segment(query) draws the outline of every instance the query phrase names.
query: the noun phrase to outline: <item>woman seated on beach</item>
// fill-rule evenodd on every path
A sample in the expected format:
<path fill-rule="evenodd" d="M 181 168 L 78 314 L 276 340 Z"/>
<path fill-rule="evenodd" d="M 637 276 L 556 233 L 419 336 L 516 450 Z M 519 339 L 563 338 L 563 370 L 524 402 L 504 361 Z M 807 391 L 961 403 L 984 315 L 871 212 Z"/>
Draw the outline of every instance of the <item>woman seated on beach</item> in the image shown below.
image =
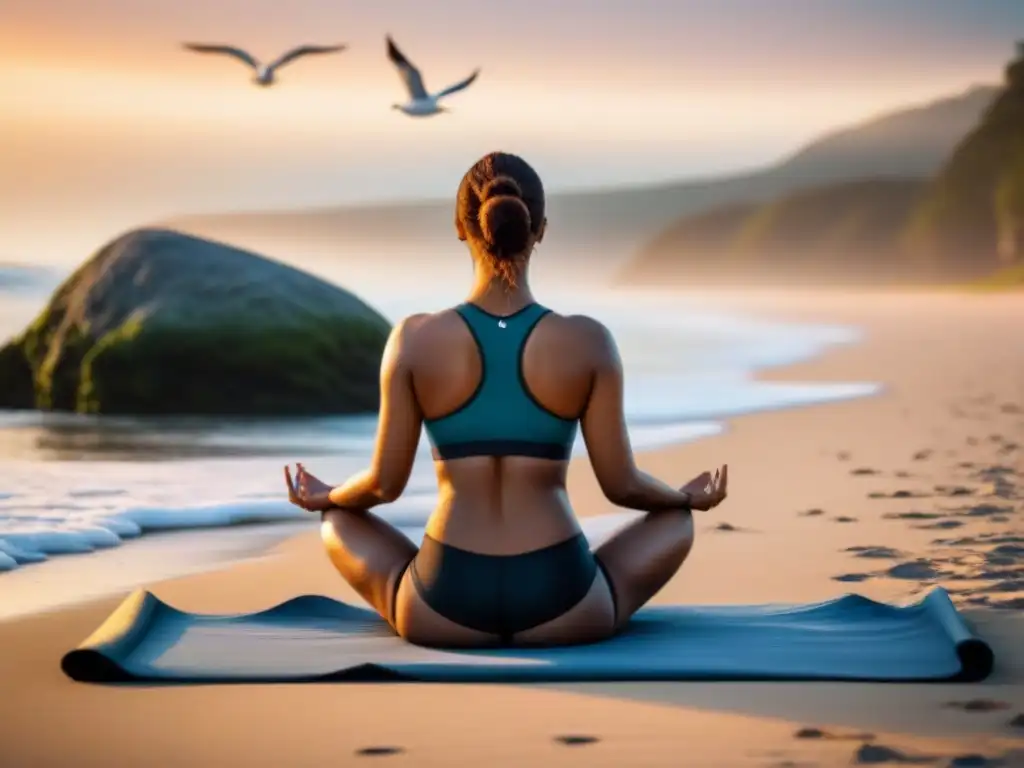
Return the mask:
<path fill-rule="evenodd" d="M 379 422 L 372 466 L 339 486 L 329 486 L 298 465 L 295 478 L 285 468 L 290 500 L 306 510 L 322 512 L 322 535 L 329 557 L 342 576 L 402 637 L 416 644 L 438 646 L 546 645 L 594 642 L 612 635 L 676 573 L 694 544 L 693 510 L 710 510 L 726 498 L 727 469 L 702 473 L 678 490 L 637 469 L 624 421 L 622 364 L 610 332 L 588 316 L 562 316 L 536 303 L 527 280 L 528 260 L 546 232 L 544 185 L 532 167 L 517 156 L 493 152 L 476 163 L 463 178 L 457 198 L 456 232 L 471 252 L 476 273 L 466 302 L 450 310 L 407 317 L 393 329 L 382 360 Z M 647 512 L 592 552 L 566 499 L 567 466 L 579 422 L 591 463 L 603 493 L 615 505 Z M 440 496 L 418 550 L 404 535 L 368 509 L 398 499 L 409 479 L 423 426 L 432 444 Z"/>

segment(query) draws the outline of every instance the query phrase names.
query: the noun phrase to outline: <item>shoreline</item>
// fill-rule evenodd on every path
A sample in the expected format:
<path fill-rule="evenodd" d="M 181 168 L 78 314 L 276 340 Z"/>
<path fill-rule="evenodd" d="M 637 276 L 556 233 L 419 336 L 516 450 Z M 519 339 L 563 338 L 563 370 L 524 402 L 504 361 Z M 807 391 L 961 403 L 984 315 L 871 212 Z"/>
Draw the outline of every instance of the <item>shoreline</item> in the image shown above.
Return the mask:
<path fill-rule="evenodd" d="M 287 765 L 362 764 L 359 750 L 385 744 L 400 749 L 391 760 L 412 765 L 680 765 L 722 766 L 847 765 L 864 745 L 935 757 L 935 765 L 946 765 L 957 755 L 1005 756 L 1008 766 L 1024 754 L 1024 733 L 1008 724 L 1024 707 L 1024 610 L 971 607 L 963 614 L 996 651 L 996 669 L 982 684 L 632 683 L 555 685 L 388 685 L 94 686 L 72 683 L 58 669 L 58 659 L 99 625 L 121 599 L 108 598 L 0 624 L 0 674 L 11 693 L 0 701 L 0 741 L 15 764 L 149 764 L 158 749 L 162 765 Z M 1007 353 L 1024 322 L 1024 307 L 1013 301 L 939 296 L 914 301 L 866 300 L 745 301 L 741 310 L 770 317 L 849 322 L 865 329 L 861 342 L 831 348 L 812 360 L 756 372 L 759 379 L 819 381 L 879 380 L 886 388 L 877 396 L 730 418 L 724 433 L 637 456 L 641 469 L 678 484 L 708 465 L 730 463 L 731 496 L 719 510 L 697 516 L 697 543 L 689 559 L 653 603 L 809 602 L 853 591 L 879 600 L 905 600 L 924 583 L 981 591 L 1002 600 L 1013 595 L 960 576 L 978 576 L 971 563 L 950 558 L 989 554 L 988 534 L 1022 535 L 1024 464 L 1024 433 L 1024 357 Z M 232 613 L 256 610 L 307 592 L 352 601 L 353 595 L 327 561 L 315 531 L 289 538 L 260 559 L 150 585 L 163 601 L 197 612 Z M 612 511 L 584 461 L 569 465 L 569 494 L 579 517 Z M 891 567 L 928 561 L 942 573 L 925 579 L 893 576 Z M 591 735 L 594 741 L 570 748 L 557 742 L 559 734 Z M 1008 508 L 999 516 L 970 515 L 964 510 L 984 504 Z M 979 473 L 998 464 L 1013 471 L 1001 481 L 985 480 Z M 863 549 L 884 546 L 900 553 L 887 558 L 861 557 Z M 949 552 L 936 538 L 971 539 Z M 855 571 L 869 576 L 855 584 L 834 578 Z M 817 738 L 796 737 L 806 728 L 820 728 Z M 937 490 L 937 486 L 966 488 L 963 494 Z M 957 592 L 962 607 L 972 594 Z"/>
<path fill-rule="evenodd" d="M 0 574 L 0 583 L 17 590 L 27 583 L 29 595 L 22 592 L 15 601 L 0 607 L 0 623 L 84 604 L 119 594 L 131 587 L 201 573 L 218 572 L 238 564 L 274 556 L 276 548 L 311 531 L 284 531 L 314 525 L 292 518 L 261 522 L 249 522 L 215 526 L 197 525 L 189 527 L 163 529 L 126 539 L 117 546 L 97 549 L 74 556 L 57 552 L 41 563 L 26 563 Z M 666 427 L 715 425 L 717 430 L 676 441 L 660 441 L 650 448 L 637 448 L 637 456 L 657 453 L 709 439 L 730 431 L 735 421 L 766 413 L 789 411 L 878 395 L 877 388 L 875 392 L 856 393 L 823 402 L 802 402 L 791 404 L 754 406 L 743 412 L 680 422 L 666 422 Z M 798 361 L 764 365 L 752 364 L 747 373 L 753 381 L 770 381 L 767 372 L 779 372 L 773 380 L 786 382 L 789 368 L 862 342 L 859 328 L 849 328 L 857 333 L 857 338 L 822 342 L 816 351 Z M 212 536 L 224 542 L 218 553 L 211 552 L 214 547 L 199 546 L 205 551 L 201 562 L 185 552 L 200 536 Z M 158 568 L 141 561 L 147 551 L 178 563 L 177 568 L 168 563 Z M 122 574 L 113 579 L 108 568 L 120 569 L 141 562 L 136 579 Z M 572 458 L 570 472 L 590 472 L 586 455 Z M 54 585 L 61 596 L 50 594 L 32 606 L 30 595 L 44 593 L 47 585 Z M 62 583 L 70 578 L 86 584 L 75 596 Z M 803 321 L 809 328 L 824 324 L 812 319 Z M 849 382 L 872 388 L 875 382 Z"/>

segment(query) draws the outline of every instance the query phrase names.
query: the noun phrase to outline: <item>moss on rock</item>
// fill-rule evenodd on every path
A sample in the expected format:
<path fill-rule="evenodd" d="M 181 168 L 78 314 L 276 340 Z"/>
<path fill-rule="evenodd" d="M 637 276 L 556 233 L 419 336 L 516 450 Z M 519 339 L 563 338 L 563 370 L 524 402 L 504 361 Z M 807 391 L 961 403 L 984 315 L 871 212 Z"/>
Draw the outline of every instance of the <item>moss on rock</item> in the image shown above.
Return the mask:
<path fill-rule="evenodd" d="M 23 347 L 19 340 L 15 340 L 0 348 L 0 407 L 20 409 L 32 408 L 34 404 L 33 370 L 25 355 Z"/>
<path fill-rule="evenodd" d="M 378 367 L 391 326 L 384 318 L 353 295 L 301 271 L 245 251 L 167 230 L 142 230 L 127 234 L 105 247 L 58 288 L 47 307 L 21 337 L 0 353 L 0 407 L 119 414 L 283 415 L 370 412 L 379 406 Z"/>

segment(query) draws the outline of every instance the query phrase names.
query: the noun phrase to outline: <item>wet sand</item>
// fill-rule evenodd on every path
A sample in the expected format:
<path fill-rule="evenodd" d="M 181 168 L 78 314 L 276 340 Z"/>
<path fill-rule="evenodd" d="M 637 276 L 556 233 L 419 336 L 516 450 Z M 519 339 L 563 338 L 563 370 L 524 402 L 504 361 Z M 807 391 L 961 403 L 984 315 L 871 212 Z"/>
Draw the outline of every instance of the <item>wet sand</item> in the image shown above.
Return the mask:
<path fill-rule="evenodd" d="M 879 397 L 738 418 L 719 436 L 641 456 L 643 469 L 680 484 L 702 469 L 728 461 L 732 496 L 720 509 L 697 517 L 698 541 L 690 559 L 656 602 L 741 603 L 827 599 L 851 590 L 884 600 L 906 600 L 937 583 L 946 587 L 996 652 L 996 668 L 989 681 L 974 685 L 664 683 L 486 686 L 356 684 L 156 687 L 87 686 L 66 680 L 59 668 L 60 655 L 86 637 L 119 601 L 118 597 L 0 624 L 0 764 L 7 765 L 311 766 L 348 764 L 457 765 L 816 766 L 862 764 L 1024 765 L 1024 327 L 1024 298 L 1010 296 L 731 296 L 715 301 L 772 317 L 854 323 L 866 329 L 866 340 L 808 363 L 768 372 L 764 378 L 813 381 L 881 381 L 886 389 Z M 352 600 L 322 553 L 316 535 L 304 534 L 275 548 L 266 558 L 150 586 L 161 598 L 188 610 L 233 612 L 257 609 L 307 591 Z M 570 494 L 581 516 L 610 511 L 585 464 L 576 463 L 570 472 Z"/>

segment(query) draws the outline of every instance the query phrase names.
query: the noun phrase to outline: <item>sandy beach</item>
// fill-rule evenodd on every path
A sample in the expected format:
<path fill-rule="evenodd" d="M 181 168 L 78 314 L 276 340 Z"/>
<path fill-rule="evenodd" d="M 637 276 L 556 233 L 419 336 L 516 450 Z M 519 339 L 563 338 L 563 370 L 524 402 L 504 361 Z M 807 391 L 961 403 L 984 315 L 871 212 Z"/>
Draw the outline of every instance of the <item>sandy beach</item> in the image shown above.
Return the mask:
<path fill-rule="evenodd" d="M 936 765 L 1024 765 L 1024 304 L 1019 295 L 721 296 L 717 305 L 783 319 L 848 323 L 864 328 L 866 339 L 804 364 L 770 371 L 766 378 L 806 381 L 879 381 L 886 388 L 879 397 L 738 417 L 721 436 L 642 455 L 643 469 L 680 484 L 701 470 L 727 461 L 730 466 L 730 499 L 717 511 L 697 516 L 698 541 L 690 559 L 656 602 L 723 603 L 791 602 L 826 599 L 851 591 L 882 600 L 906 600 L 932 584 L 945 585 L 996 654 L 996 669 L 985 683 L 912 685 L 717 683 L 446 686 L 442 685 L 96 686 L 73 683 L 62 674 L 58 659 L 87 636 L 120 601 L 121 596 L 0 624 L 0 766 L 285 766 L 360 765 L 367 761 L 406 765 L 816 766 L 907 762 Z M 186 610 L 218 612 L 253 611 L 305 592 L 354 599 L 325 558 L 315 532 L 290 539 L 261 559 L 149 586 L 159 597 Z M 580 516 L 610 512 L 586 463 L 576 462 L 570 474 L 570 495 Z"/>

